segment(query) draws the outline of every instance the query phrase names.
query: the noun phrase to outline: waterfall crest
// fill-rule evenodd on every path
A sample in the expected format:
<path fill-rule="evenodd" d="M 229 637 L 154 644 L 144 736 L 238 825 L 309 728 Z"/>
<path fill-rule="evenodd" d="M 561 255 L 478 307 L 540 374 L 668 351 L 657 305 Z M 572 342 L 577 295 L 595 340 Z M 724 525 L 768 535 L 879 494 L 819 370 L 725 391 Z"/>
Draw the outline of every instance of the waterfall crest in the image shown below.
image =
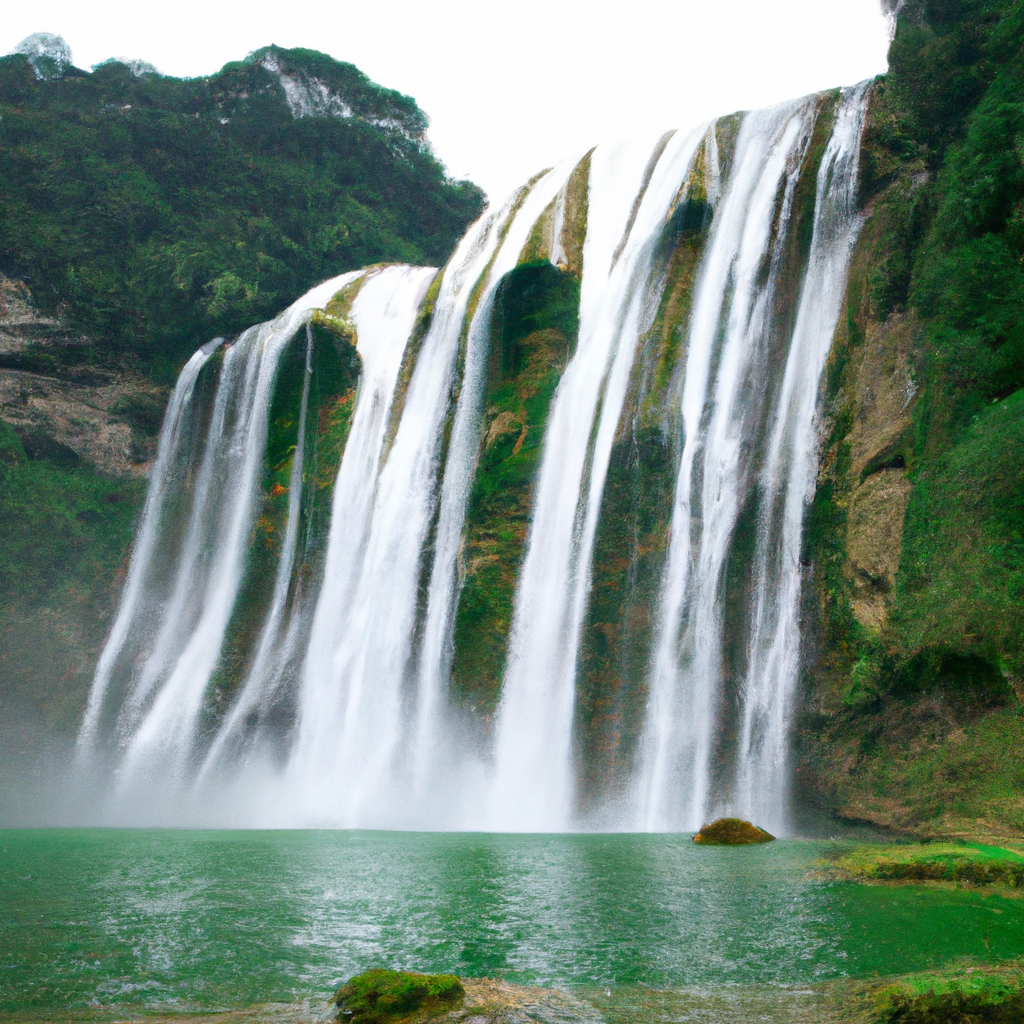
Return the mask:
<path fill-rule="evenodd" d="M 171 399 L 118 613 L 97 669 L 79 739 L 79 762 L 114 769 L 106 813 L 131 820 L 133 800 L 158 788 L 169 797 L 160 820 L 302 825 L 560 830 L 584 826 L 696 830 L 714 812 L 739 812 L 784 832 L 788 813 L 788 732 L 796 704 L 800 657 L 801 529 L 816 470 L 818 394 L 861 221 L 855 202 L 860 141 L 870 90 L 865 84 L 669 134 L 653 142 L 603 145 L 541 174 L 472 226 L 444 269 L 375 266 L 321 284 L 274 320 L 204 347 L 185 365 Z M 468 643 L 488 675 L 453 687 L 453 665 Z"/>

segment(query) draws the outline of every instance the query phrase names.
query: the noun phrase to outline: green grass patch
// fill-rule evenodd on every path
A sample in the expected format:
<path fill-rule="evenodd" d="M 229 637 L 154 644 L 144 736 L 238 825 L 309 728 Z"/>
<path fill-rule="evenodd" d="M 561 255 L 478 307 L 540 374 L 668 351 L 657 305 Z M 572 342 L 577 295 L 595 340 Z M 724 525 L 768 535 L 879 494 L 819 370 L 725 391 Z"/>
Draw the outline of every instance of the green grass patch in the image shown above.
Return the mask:
<path fill-rule="evenodd" d="M 832 865 L 842 876 L 861 881 L 924 881 L 967 882 L 980 885 L 1000 883 L 1017 888 L 1024 885 L 1024 855 L 1002 847 L 981 844 L 936 842 L 925 844 L 877 845 L 860 846 L 841 855 Z"/>

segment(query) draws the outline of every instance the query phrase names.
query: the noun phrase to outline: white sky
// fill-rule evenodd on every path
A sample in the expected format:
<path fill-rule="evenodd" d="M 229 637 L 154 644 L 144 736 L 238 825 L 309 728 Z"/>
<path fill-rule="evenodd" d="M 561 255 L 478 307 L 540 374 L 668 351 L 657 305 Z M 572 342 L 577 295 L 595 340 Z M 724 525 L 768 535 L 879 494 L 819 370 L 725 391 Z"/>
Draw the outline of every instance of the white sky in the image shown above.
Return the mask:
<path fill-rule="evenodd" d="M 0 24 L 0 54 L 40 30 L 61 34 L 72 48 L 76 65 L 86 68 L 112 56 L 146 59 L 168 75 L 206 75 L 263 44 L 316 48 L 356 65 L 378 83 L 412 95 L 431 119 L 430 139 L 453 176 L 472 178 L 496 200 L 543 167 L 601 140 L 689 126 L 717 114 L 766 105 L 828 87 L 853 83 L 886 70 L 887 27 L 877 0 L 525 0 L 246 0 L 177 0 L 173 3 L 141 3 L 137 0 L 11 0 Z"/>

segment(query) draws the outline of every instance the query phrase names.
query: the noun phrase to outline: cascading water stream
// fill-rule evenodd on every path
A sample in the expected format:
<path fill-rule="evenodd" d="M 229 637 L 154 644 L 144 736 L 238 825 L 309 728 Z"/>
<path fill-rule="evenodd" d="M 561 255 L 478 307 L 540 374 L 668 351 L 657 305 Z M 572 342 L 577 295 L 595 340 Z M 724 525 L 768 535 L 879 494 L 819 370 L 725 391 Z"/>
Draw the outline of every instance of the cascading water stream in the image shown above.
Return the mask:
<path fill-rule="evenodd" d="M 502 217 L 504 228 L 499 245 L 477 286 L 476 306 L 467 330 L 464 368 L 442 485 L 417 689 L 418 695 L 413 743 L 413 781 L 421 800 L 439 770 L 450 783 L 459 767 L 452 751 L 436 741 L 444 734 L 444 693 L 451 660 L 450 645 L 457 591 L 457 562 L 479 441 L 481 401 L 490 337 L 495 290 L 505 275 L 515 268 L 534 224 L 554 200 L 557 209 L 564 201 L 565 185 L 576 161 L 565 161 L 512 198 L 512 212 Z M 557 221 L 552 234 L 552 250 L 559 244 L 560 228 Z"/>
<path fill-rule="evenodd" d="M 741 464 L 744 408 L 738 409 L 744 365 L 764 339 L 765 299 L 757 272 L 770 247 L 780 188 L 786 188 L 787 168 L 799 163 L 814 116 L 808 104 L 746 115 L 738 140 L 733 170 L 717 214 L 697 285 L 688 343 L 682 403 L 684 446 L 680 464 L 653 673 L 641 778 L 641 799 L 645 804 L 643 823 L 645 828 L 699 827 L 706 810 L 710 748 L 715 718 L 720 649 L 719 586 L 722 566 L 749 467 Z"/>
<path fill-rule="evenodd" d="M 195 474 L 187 527 L 173 567 L 173 587 L 159 607 L 159 629 L 152 639 L 152 622 L 146 611 L 161 599 L 135 591 L 133 604 L 123 604 L 124 622 L 112 638 L 121 640 L 110 660 L 129 650 L 135 653 L 135 664 L 127 667 L 134 679 L 120 709 L 118 721 L 125 748 L 120 768 L 120 789 L 141 785 L 158 770 L 169 770 L 172 778 L 180 775 L 192 755 L 196 727 L 206 686 L 216 665 L 229 618 L 237 596 L 256 505 L 258 473 L 262 466 L 270 395 L 281 351 L 315 307 L 323 305 L 353 274 L 319 285 L 273 321 L 247 330 L 225 352 L 201 463 Z M 141 589 L 154 553 L 144 530 L 135 556 Z M 98 673 L 94 691 L 98 714 L 107 683 Z M 164 434 L 173 438 L 173 422 Z"/>
<path fill-rule="evenodd" d="M 157 595 L 161 589 L 160 556 L 164 539 L 160 529 L 165 526 L 165 504 L 170 494 L 181 487 L 186 472 L 192 431 L 196 429 L 199 412 L 193 399 L 200 373 L 223 340 L 216 339 L 196 352 L 182 369 L 168 405 L 160 435 L 157 455 L 123 593 L 116 618 L 98 664 L 77 746 L 79 758 L 85 760 L 92 756 L 99 721 L 112 681 L 123 687 L 150 631 L 157 628 L 161 603 Z"/>
<path fill-rule="evenodd" d="M 659 154 L 639 146 L 599 147 L 591 154 L 578 345 L 554 397 L 547 431 L 527 551 L 517 593 L 503 693 L 496 729 L 494 775 L 490 799 L 494 823 L 517 829 L 560 829 L 569 826 L 572 810 L 571 728 L 579 632 L 585 608 L 591 552 L 613 435 L 620 416 L 634 352 L 648 305 L 645 291 L 655 244 L 681 188 L 703 132 L 674 134 Z"/>
<path fill-rule="evenodd" d="M 241 692 L 225 719 L 205 758 L 196 780 L 201 783 L 212 766 L 216 765 L 228 744 L 256 741 L 256 731 L 250 728 L 248 737 L 240 735 L 247 719 L 264 709 L 281 683 L 282 672 L 295 654 L 291 641 L 295 630 L 285 625 L 288 597 L 291 589 L 300 525 L 300 511 L 305 460 L 306 425 L 312 369 L 313 339 L 311 327 L 307 321 L 305 364 L 296 444 L 290 474 L 286 530 L 277 569 L 270 608 L 259 637 L 256 653 Z"/>
<path fill-rule="evenodd" d="M 842 306 L 849 264 L 863 219 L 855 207 L 859 148 L 867 106 L 867 84 L 843 91 L 834 129 L 817 174 L 814 223 L 808 263 L 766 461 L 761 475 L 762 507 L 758 525 L 753 628 L 750 643 L 750 662 L 744 696 L 737 774 L 736 804 L 740 813 L 784 829 L 789 788 L 788 732 L 800 664 L 799 608 L 802 577 L 800 553 L 804 515 L 813 490 L 817 459 L 817 433 L 815 423 L 821 377 Z"/>
<path fill-rule="evenodd" d="M 335 485 L 335 499 L 325 567 L 325 585 L 321 591 L 316 615 L 335 621 L 343 615 L 351 595 L 343 588 L 354 572 L 353 563 L 364 549 L 373 499 L 373 483 L 378 471 L 390 408 L 401 363 L 423 293 L 436 272 L 431 269 L 395 267 L 368 272 L 361 281 L 347 279 L 350 288 L 358 287 L 348 315 L 363 366 L 349 435 Z M 253 676 L 228 716 L 207 757 L 207 766 L 213 766 L 224 747 L 254 706 L 273 697 L 272 681 Z M 285 649 L 289 656 L 299 659 L 315 657 L 322 638 L 315 617 L 308 652 Z"/>
<path fill-rule="evenodd" d="M 682 409 L 685 432 L 664 582 L 639 785 L 642 826 L 649 829 L 695 828 L 734 803 L 733 795 L 712 777 L 716 732 L 722 725 L 723 623 L 724 576 L 738 518 L 755 470 L 766 387 L 770 389 L 769 335 L 780 248 L 790 227 L 792 198 L 817 115 L 813 101 L 746 116 L 737 144 L 736 165 L 715 224 L 698 283 L 691 326 Z M 820 370 L 807 361 L 797 336 L 790 340 L 789 374 L 809 375 L 812 409 Z M 783 828 L 784 804 L 777 792 L 760 802 L 761 820 L 775 828 Z M 833 319 L 803 325 L 806 332 L 822 332 L 826 352 L 836 325 Z M 793 439 L 788 403 L 778 406 L 775 416 L 786 438 Z M 804 288 L 845 282 L 846 264 L 841 264 L 837 283 L 805 275 Z M 810 421 L 794 425 L 803 445 L 812 447 Z M 803 493 L 793 510 L 799 535 L 803 511 Z M 768 256 L 769 270 L 762 283 L 760 269 Z M 770 781 L 747 779 L 748 786 L 770 785 Z M 791 651 L 794 674 L 799 651 Z M 785 693 L 775 695 L 785 706 Z M 741 697 L 749 699 L 749 684 Z"/>

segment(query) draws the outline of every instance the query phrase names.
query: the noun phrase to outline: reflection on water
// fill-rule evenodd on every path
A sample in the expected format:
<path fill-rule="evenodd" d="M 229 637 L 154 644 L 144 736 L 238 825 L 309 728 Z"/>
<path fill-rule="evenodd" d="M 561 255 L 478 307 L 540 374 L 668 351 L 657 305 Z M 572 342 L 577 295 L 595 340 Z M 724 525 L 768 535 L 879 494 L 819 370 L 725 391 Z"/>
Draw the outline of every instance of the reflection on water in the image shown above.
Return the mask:
<path fill-rule="evenodd" d="M 930 967 L 963 955 L 995 960 L 1024 954 L 1024 903 L 1004 895 L 919 887 L 871 887 L 828 882 L 807 876 L 828 844 L 795 840 L 745 848 L 699 848 L 687 836 L 438 834 L 362 832 L 218 832 L 49 830 L 0 833 L 0 1012 L 103 1006 L 217 1009 L 270 1001 L 321 1000 L 343 979 L 372 965 L 439 971 L 609 992 L 609 1020 L 646 988 L 797 985 L 840 977 L 898 973 Z"/>

